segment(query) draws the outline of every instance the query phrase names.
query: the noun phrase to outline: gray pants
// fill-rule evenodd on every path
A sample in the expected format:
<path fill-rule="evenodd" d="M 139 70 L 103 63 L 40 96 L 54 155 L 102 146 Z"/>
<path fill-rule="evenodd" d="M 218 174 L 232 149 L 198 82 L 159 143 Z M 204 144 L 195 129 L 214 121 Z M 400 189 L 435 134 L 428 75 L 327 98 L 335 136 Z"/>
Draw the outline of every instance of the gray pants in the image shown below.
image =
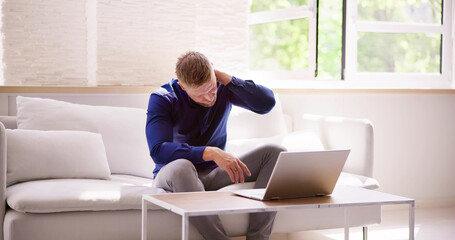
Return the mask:
<path fill-rule="evenodd" d="M 158 187 L 170 192 L 214 191 L 226 186 L 232 184 L 229 175 L 222 169 L 218 167 L 210 170 L 197 171 L 193 164 L 189 160 L 183 159 L 179 159 L 169 163 L 162 168 L 157 175 L 154 182 L 154 186 Z M 238 158 L 250 169 L 251 176 L 245 176 L 245 182 L 252 182 L 256 181 L 254 188 L 265 188 L 267 184 L 280 152 L 285 151 L 282 147 L 275 145 L 267 145 L 256 149 Z M 276 212 L 268 213 L 251 213 L 247 234 L 247 239 L 269 239 L 273 225 Z M 205 239 L 229 239 L 224 229 L 218 216 L 194 217 L 190 218 L 191 223 L 196 227 Z"/>

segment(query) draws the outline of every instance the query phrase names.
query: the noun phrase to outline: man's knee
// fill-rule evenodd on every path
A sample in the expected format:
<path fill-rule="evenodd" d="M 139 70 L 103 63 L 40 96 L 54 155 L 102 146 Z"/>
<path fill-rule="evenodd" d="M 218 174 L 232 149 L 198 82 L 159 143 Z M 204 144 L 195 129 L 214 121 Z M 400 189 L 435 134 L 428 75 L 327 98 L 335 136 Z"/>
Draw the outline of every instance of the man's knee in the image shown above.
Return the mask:
<path fill-rule="evenodd" d="M 190 161 L 186 159 L 178 159 L 168 163 L 165 167 L 168 169 L 165 169 L 167 178 L 171 178 L 175 181 L 184 183 L 186 182 L 190 182 L 197 181 L 198 179 L 198 174 L 196 169 L 193 163 Z"/>
<path fill-rule="evenodd" d="M 270 149 L 270 151 L 276 152 L 281 153 L 279 152 L 287 151 L 287 150 L 284 146 L 277 144 L 268 144 L 263 147 L 265 147 L 269 149 Z"/>
<path fill-rule="evenodd" d="M 191 161 L 184 159 L 179 159 L 171 162 L 161 169 L 159 174 L 163 174 L 156 177 L 161 179 L 158 181 L 166 187 L 169 191 L 176 192 L 180 192 L 203 191 L 204 188 L 198 177 L 197 171 L 195 167 Z"/>
<path fill-rule="evenodd" d="M 274 166 L 277 160 L 280 153 L 284 151 L 288 151 L 283 146 L 276 144 L 267 144 L 262 147 L 262 151 L 264 151 L 264 160 L 263 164 L 269 163 L 273 165 Z"/>
<path fill-rule="evenodd" d="M 178 159 L 169 163 L 164 167 L 168 168 L 165 170 L 172 172 L 172 175 L 177 176 L 186 176 L 193 175 L 197 177 L 197 171 L 193 163 L 190 161 L 186 159 Z"/>
<path fill-rule="evenodd" d="M 264 151 L 268 154 L 274 155 L 278 156 L 280 152 L 287 151 L 287 149 L 281 145 L 277 144 L 267 144 L 260 147 L 260 150 Z"/>

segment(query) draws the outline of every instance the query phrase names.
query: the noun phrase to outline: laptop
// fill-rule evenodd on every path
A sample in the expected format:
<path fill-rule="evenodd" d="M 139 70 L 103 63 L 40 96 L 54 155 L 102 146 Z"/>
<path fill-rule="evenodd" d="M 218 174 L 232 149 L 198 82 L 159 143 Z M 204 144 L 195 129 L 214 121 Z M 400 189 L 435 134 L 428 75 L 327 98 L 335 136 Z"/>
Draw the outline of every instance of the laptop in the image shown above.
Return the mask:
<path fill-rule="evenodd" d="M 349 154 L 351 150 L 325 150 L 323 151 L 295 152 L 281 152 L 278 158 L 266 188 L 258 189 L 242 189 L 232 191 L 234 194 L 258 200 L 272 200 L 309 197 L 330 195 L 332 192 L 343 168 Z"/>

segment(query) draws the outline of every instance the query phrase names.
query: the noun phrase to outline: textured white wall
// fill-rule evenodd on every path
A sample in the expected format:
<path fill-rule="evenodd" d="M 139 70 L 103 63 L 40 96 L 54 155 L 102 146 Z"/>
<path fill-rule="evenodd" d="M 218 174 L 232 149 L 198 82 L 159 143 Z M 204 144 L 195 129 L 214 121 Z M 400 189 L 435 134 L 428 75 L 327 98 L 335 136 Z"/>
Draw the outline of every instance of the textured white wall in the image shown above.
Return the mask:
<path fill-rule="evenodd" d="M 85 1 L 30 0 L 4 0 L 2 5 L 3 21 L 2 32 L 4 36 L 3 43 L 4 52 L 3 59 L 5 84 L 10 85 L 86 85 L 86 34 Z"/>
<path fill-rule="evenodd" d="M 3 61 L 5 66 L 4 81 L 7 85 L 159 85 L 174 77 L 174 66 L 178 56 L 187 50 L 199 50 L 209 56 L 217 68 L 236 74 L 246 73 L 248 67 L 247 24 L 248 1 L 240 0 L 225 1 L 207 0 L 192 1 L 178 0 L 164 1 L 152 0 L 125 0 L 121 1 L 101 0 L 71 1 L 45 0 L 3 0 L 2 9 L 3 16 L 4 54 Z"/>
<path fill-rule="evenodd" d="M 248 65 L 246 21 L 248 7 L 247 2 L 242 0 L 228 1 L 216 1 L 212 0 L 192 1 L 175 0 L 169 1 L 128 0 L 115 2 L 107 0 L 98 0 L 98 65 L 97 80 L 98 84 L 131 84 L 158 85 L 167 81 L 174 76 L 174 68 L 177 57 L 184 52 L 190 50 L 199 50 L 207 54 L 221 68 L 227 71 L 245 71 Z"/>

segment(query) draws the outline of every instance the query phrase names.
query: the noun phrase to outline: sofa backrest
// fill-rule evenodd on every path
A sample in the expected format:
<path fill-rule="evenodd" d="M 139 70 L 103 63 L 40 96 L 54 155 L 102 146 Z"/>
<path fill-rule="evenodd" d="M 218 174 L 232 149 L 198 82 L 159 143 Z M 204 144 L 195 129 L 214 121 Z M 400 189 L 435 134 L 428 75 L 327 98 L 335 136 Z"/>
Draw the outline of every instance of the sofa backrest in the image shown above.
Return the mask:
<path fill-rule="evenodd" d="M 283 113 L 281 103 L 278 95 L 275 95 L 276 105 L 269 113 L 262 115 L 258 114 L 236 106 L 233 106 L 228 122 L 227 129 L 227 134 L 228 140 L 259 138 L 272 137 L 286 134 L 288 131 L 288 127 L 290 118 L 285 116 Z"/>
<path fill-rule="evenodd" d="M 101 134 L 103 140 L 110 169 L 113 174 L 127 174 L 145 177 L 153 178 L 153 172 L 155 165 L 150 157 L 145 134 L 146 110 L 142 108 L 119 107 L 107 106 L 97 106 L 71 103 L 59 100 L 30 97 L 23 97 L 21 96 L 17 98 L 17 124 L 20 129 L 35 130 L 50 130 L 59 131 L 63 130 L 82 131 L 97 133 Z"/>
<path fill-rule="evenodd" d="M 335 148 L 348 148 L 353 149 L 346 164 L 345 170 L 352 173 L 371 177 L 373 169 L 373 128 L 371 122 L 364 119 L 330 118 L 318 116 L 314 117 L 292 117 L 282 110 L 279 98 L 277 98 L 277 106 L 271 112 L 266 115 L 258 115 L 245 111 L 240 111 L 237 117 L 234 114 L 236 110 L 234 110 L 230 118 L 230 124 L 236 126 L 234 131 L 230 131 L 228 126 L 228 139 L 239 139 L 247 135 L 252 138 L 271 137 L 278 134 L 295 131 L 310 131 L 316 133 L 320 138 L 326 149 Z M 103 105 L 144 108 L 146 107 L 149 94 L 38 94 L 32 94 L 40 97 L 56 99 L 76 103 L 95 105 Z M 15 99 L 17 94 L 9 94 L 7 106 L 7 114 L 12 115 L 16 115 L 16 103 Z M 0 116 L 0 123 L 2 121 L 6 128 L 17 128 L 15 116 Z M 245 115 L 249 122 L 243 122 L 241 115 Z M 255 129 L 254 131 L 250 132 L 251 129 Z M 1 114 L 5 114 L 4 110 Z"/>

